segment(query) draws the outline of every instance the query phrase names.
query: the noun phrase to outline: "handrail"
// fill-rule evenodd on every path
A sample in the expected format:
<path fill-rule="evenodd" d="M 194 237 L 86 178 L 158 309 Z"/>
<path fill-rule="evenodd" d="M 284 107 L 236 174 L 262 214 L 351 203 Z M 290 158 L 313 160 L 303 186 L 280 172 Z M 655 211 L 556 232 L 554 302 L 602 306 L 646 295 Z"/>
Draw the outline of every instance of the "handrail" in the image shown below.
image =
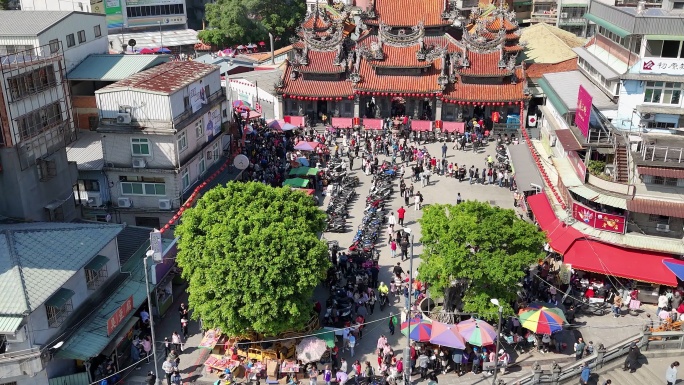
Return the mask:
<path fill-rule="evenodd" d="M 40 355 L 41 352 L 39 347 L 32 347 L 34 348 L 20 350 L 15 352 L 7 352 L 0 355 L 0 362 L 11 361 L 26 358 L 27 356 L 31 356 Z"/>
<path fill-rule="evenodd" d="M 628 353 L 630 345 L 634 342 L 643 350 L 648 350 L 649 344 L 656 346 L 661 346 L 665 347 L 666 343 L 678 342 L 678 349 L 684 348 L 684 331 L 677 331 L 655 332 L 646 331 L 626 339 L 607 348 L 600 345 L 592 355 L 565 367 L 561 367 L 554 362 L 551 370 L 542 370 L 540 366 L 536 362 L 532 368 L 533 372 L 527 376 L 517 380 L 516 384 L 525 385 L 552 384 L 556 385 L 571 378 L 575 378 L 585 363 L 587 363 L 591 369 L 603 367 L 607 363 L 616 359 L 624 356 Z M 663 339 L 665 341 L 650 341 L 654 337 Z M 667 338 L 678 337 L 673 340 Z"/>

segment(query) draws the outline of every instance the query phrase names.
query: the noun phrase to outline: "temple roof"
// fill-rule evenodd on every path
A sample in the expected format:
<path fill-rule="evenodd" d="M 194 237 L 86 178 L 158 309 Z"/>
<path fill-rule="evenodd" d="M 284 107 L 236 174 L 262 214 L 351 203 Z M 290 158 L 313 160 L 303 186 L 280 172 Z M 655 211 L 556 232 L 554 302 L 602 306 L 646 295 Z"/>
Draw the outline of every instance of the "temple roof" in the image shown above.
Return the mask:
<path fill-rule="evenodd" d="M 464 84 L 459 81 L 454 85 L 450 86 L 443 94 L 443 98 L 446 100 L 475 102 L 498 102 L 519 101 L 525 99 L 524 92 L 526 80 L 524 80 L 524 73 L 522 69 L 518 68 L 515 72 L 518 79 L 517 83 L 512 85 L 510 81 L 502 84 Z"/>
<path fill-rule="evenodd" d="M 283 75 L 284 85 L 280 92 L 288 95 L 307 96 L 334 97 L 347 97 L 353 95 L 353 90 L 352 83 L 344 80 L 306 80 L 301 75 L 297 76 L 293 81 L 292 77 L 293 65 L 288 65 Z"/>
<path fill-rule="evenodd" d="M 433 62 L 431 66 L 426 69 L 419 76 L 403 75 L 378 75 L 372 65 L 366 59 L 362 59 L 360 67 L 361 80 L 356 86 L 356 90 L 368 91 L 391 92 L 441 92 L 437 80 L 440 74 L 440 69 L 442 64 L 442 60 L 438 59 Z"/>
<path fill-rule="evenodd" d="M 399 46 L 390 45 L 386 43 L 382 45 L 382 49 L 384 56 L 384 60 L 376 60 L 370 61 L 370 65 L 374 67 L 385 68 L 424 68 L 432 66 L 431 60 L 418 60 L 416 54 L 421 49 L 418 40 L 414 44 Z M 423 38 L 424 46 L 428 50 L 436 48 L 444 48 L 449 53 L 459 51 L 458 46 L 451 39 L 444 36 L 433 36 Z M 378 43 L 378 36 L 369 36 L 357 44 L 370 50 L 372 45 Z"/>
<path fill-rule="evenodd" d="M 421 20 L 426 27 L 435 27 L 439 26 L 450 25 L 451 22 L 441 17 L 444 10 L 444 0 L 375 0 L 375 8 L 377 17 L 375 20 L 369 19 L 365 23 L 373 25 L 381 22 L 388 25 L 396 27 L 411 27 L 417 25 Z"/>
<path fill-rule="evenodd" d="M 345 65 L 334 65 L 333 63 L 337 55 L 337 51 L 308 51 L 308 64 L 298 66 L 298 71 L 305 73 L 340 73 L 345 72 Z"/>
<path fill-rule="evenodd" d="M 501 60 L 501 52 L 496 52 L 486 53 L 468 52 L 467 56 L 470 62 L 470 66 L 458 68 L 457 72 L 464 76 L 481 77 L 497 77 L 506 76 L 512 74 L 512 70 L 505 68 L 507 67 L 500 68 L 499 63 Z"/>

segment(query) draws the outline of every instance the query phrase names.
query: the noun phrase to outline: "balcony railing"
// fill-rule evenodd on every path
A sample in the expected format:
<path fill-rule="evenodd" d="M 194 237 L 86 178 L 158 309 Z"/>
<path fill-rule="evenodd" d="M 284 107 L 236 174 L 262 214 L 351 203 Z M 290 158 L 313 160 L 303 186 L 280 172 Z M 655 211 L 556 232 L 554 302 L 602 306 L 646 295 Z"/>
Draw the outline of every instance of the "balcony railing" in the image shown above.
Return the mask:
<path fill-rule="evenodd" d="M 186 111 L 182 113 L 178 116 L 173 119 L 174 126 L 183 126 L 183 123 L 187 120 L 194 118 L 195 115 L 199 116 L 201 111 L 204 107 L 199 111 L 193 113 L 192 108 L 189 107 Z M 207 105 L 208 105 L 225 95 L 222 87 L 220 90 L 211 95 L 207 99 Z"/>
<path fill-rule="evenodd" d="M 564 25 L 585 25 L 587 22 L 587 20 L 581 17 L 570 17 L 562 18 L 562 16 L 559 20 L 559 24 Z"/>
<path fill-rule="evenodd" d="M 557 20 L 557 13 L 548 13 L 536 12 L 532 12 L 531 18 L 533 23 L 534 22 L 538 22 L 555 23 Z"/>

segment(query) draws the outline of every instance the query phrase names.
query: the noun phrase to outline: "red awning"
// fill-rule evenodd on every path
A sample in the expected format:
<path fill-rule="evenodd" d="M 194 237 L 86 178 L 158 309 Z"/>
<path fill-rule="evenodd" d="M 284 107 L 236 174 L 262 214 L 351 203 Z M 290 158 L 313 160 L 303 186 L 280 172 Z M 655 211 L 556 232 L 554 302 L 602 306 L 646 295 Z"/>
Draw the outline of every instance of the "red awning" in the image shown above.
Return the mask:
<path fill-rule="evenodd" d="M 584 237 L 583 233 L 561 221 L 557 218 L 548 198 L 544 192 L 527 197 L 527 202 L 534 215 L 537 222 L 542 230 L 546 232 L 549 244 L 556 252 L 563 254 L 571 247 L 576 240 Z"/>
<path fill-rule="evenodd" d="M 557 218 L 552 208 L 547 196 L 543 193 L 532 195 L 527 197 L 527 203 L 532 211 L 537 222 L 543 231 L 553 230 L 557 222 Z"/>
<path fill-rule="evenodd" d="M 655 253 L 633 249 L 627 249 L 595 241 L 582 239 L 575 242 L 564 256 L 564 262 L 571 265 L 575 269 L 652 283 L 676 287 L 678 282 L 675 275 L 662 261 L 673 260 L 669 254 Z"/>
<path fill-rule="evenodd" d="M 300 127 L 304 127 L 305 125 L 305 117 L 301 116 L 284 116 L 284 122 L 289 123 Z"/>
<path fill-rule="evenodd" d="M 364 118 L 363 119 L 363 125 L 366 130 L 382 130 L 383 121 L 382 119 Z"/>
<path fill-rule="evenodd" d="M 465 131 L 465 123 L 463 122 L 452 122 L 444 121 L 443 124 L 443 131 L 450 132 L 455 132 L 464 133 Z"/>
<path fill-rule="evenodd" d="M 333 117 L 331 120 L 331 124 L 333 127 L 340 128 L 351 128 L 353 127 L 352 118 L 337 117 Z"/>
<path fill-rule="evenodd" d="M 555 228 L 547 231 L 547 236 L 549 239 L 549 244 L 553 250 L 562 255 L 564 255 L 567 251 L 577 240 L 586 237 L 583 233 L 559 220 L 554 224 Z"/>
<path fill-rule="evenodd" d="M 432 121 L 426 120 L 415 120 L 411 121 L 411 127 L 412 131 L 421 131 L 428 132 L 433 130 L 432 123 Z"/>

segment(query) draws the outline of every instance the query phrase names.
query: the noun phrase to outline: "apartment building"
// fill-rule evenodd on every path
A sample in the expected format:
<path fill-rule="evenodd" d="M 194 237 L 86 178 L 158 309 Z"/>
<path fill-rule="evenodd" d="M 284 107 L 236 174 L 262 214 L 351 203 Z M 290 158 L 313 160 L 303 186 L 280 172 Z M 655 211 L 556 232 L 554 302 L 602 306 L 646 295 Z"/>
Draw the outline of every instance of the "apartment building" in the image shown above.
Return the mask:
<path fill-rule="evenodd" d="M 544 23 L 552 25 L 573 33 L 578 36 L 583 37 L 587 36 L 588 32 L 588 21 L 584 16 L 587 11 L 589 4 L 588 0 L 533 0 L 530 20 L 532 24 Z"/>
<path fill-rule="evenodd" d="M 164 63 L 97 90 L 95 94 L 99 115 L 99 125 L 96 131 L 101 134 L 104 162 L 103 170 L 107 175 L 109 194 L 115 221 L 157 228 L 173 216 L 172 210 L 178 208 L 181 203 L 183 194 L 197 181 L 204 176 L 208 169 L 222 158 L 222 125 L 224 118 L 221 105 L 225 103 L 225 94 L 221 85 L 219 67 L 191 61 L 179 61 Z"/>

